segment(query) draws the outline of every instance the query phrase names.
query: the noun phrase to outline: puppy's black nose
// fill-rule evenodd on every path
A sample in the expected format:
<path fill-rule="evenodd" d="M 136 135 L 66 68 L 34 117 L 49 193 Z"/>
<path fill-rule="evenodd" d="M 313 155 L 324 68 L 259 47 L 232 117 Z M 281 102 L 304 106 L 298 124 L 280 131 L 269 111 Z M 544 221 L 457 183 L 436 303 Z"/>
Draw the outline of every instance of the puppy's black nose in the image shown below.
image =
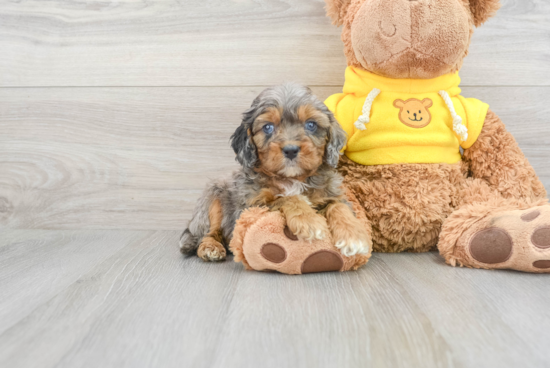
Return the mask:
<path fill-rule="evenodd" d="M 293 145 L 288 145 L 283 148 L 283 152 L 286 158 L 291 159 L 295 159 L 298 154 L 300 150 L 300 147 Z"/>

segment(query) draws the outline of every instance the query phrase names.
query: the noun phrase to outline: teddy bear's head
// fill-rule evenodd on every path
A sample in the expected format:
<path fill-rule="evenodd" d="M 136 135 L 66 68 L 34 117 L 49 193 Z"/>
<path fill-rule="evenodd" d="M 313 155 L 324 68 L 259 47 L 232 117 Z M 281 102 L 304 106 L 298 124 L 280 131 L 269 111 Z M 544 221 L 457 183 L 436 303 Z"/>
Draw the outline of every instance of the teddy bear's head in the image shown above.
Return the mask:
<path fill-rule="evenodd" d="M 343 25 L 342 38 L 344 42 L 348 65 L 362 68 L 373 73 L 392 78 L 418 78 L 425 79 L 434 78 L 460 69 L 464 58 L 467 54 L 473 28 L 481 25 L 497 11 L 500 5 L 499 0 L 326 0 L 328 14 L 336 25 Z"/>

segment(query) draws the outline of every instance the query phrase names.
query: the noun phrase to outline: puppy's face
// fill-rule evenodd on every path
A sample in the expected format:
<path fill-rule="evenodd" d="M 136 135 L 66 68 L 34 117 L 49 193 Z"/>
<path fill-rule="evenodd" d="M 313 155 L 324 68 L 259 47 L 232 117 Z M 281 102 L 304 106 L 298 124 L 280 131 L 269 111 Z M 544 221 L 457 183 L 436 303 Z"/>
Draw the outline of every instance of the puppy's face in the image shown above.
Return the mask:
<path fill-rule="evenodd" d="M 267 89 L 254 102 L 250 110 L 245 113 L 245 119 L 233 136 L 233 147 L 237 155 L 237 159 L 244 166 L 251 166 L 257 171 L 270 176 L 276 176 L 292 178 L 310 176 L 325 162 L 331 166 L 335 167 L 338 161 L 338 154 L 345 143 L 345 134 L 324 104 L 314 97 L 307 88 L 293 84 L 288 84 Z M 249 165 L 250 160 L 254 161 L 253 165 Z M 243 136 L 246 128 L 246 137 Z"/>
<path fill-rule="evenodd" d="M 270 107 L 255 120 L 252 126 L 253 143 L 256 147 L 260 163 L 258 170 L 270 175 L 289 177 L 309 176 L 315 172 L 323 162 L 324 154 L 329 135 L 330 125 L 329 117 L 311 105 L 307 103 L 296 107 L 297 109 L 290 110 L 284 107 Z"/>

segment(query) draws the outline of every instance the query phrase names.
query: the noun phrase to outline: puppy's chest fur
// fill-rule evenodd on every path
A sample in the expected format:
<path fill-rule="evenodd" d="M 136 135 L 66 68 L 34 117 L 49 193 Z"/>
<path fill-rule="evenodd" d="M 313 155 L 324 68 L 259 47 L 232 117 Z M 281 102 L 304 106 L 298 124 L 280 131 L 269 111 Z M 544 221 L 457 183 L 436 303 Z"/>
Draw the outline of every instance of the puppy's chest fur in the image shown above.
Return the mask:
<path fill-rule="evenodd" d="M 279 192 L 275 197 L 285 197 L 292 196 L 301 195 L 308 192 L 312 187 L 308 183 L 297 180 L 292 180 L 292 179 L 287 182 L 283 182 L 276 186 Z"/>
<path fill-rule="evenodd" d="M 334 170 L 327 170 L 317 175 L 301 180 L 289 178 L 280 179 L 270 178 L 263 178 L 264 180 L 256 181 L 256 194 L 252 196 L 249 202 L 252 205 L 269 205 L 281 198 L 296 196 L 301 196 L 305 197 L 309 205 L 317 209 L 322 208 L 327 204 L 342 197 L 342 177 Z"/>

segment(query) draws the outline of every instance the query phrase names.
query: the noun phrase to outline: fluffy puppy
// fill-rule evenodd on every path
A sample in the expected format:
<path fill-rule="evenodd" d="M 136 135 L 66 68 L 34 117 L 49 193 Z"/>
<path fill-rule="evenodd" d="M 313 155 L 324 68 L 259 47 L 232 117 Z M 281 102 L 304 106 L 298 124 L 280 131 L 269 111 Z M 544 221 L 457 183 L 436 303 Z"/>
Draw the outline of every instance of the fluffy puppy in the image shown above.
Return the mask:
<path fill-rule="evenodd" d="M 330 231 L 337 247 L 347 256 L 368 252 L 369 236 L 354 215 L 343 194 L 342 179 L 335 169 L 338 163 L 340 152 L 346 141 L 346 135 L 326 106 L 312 94 L 309 88 L 294 84 L 285 84 L 266 89 L 254 100 L 250 108 L 244 114 L 242 122 L 231 138 L 231 145 L 236 154 L 236 160 L 243 166 L 229 178 L 211 183 L 198 202 L 192 218 L 180 239 L 180 251 L 185 254 L 196 254 L 205 261 L 220 261 L 226 258 L 226 247 L 231 240 L 234 227 L 243 210 L 252 206 L 267 206 L 273 211 L 280 211 L 285 218 L 289 230 L 299 238 L 308 240 L 321 239 Z"/>

